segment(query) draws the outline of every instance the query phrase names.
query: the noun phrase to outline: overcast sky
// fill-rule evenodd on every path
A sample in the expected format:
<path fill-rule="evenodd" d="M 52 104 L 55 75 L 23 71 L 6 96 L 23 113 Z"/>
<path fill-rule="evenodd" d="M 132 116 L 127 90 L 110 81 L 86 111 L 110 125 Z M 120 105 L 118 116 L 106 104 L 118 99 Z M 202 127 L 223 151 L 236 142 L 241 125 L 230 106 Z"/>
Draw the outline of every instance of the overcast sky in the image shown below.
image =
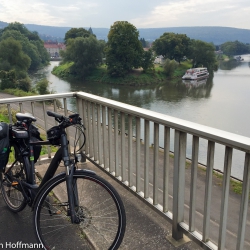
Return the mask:
<path fill-rule="evenodd" d="M 9 22 L 17 21 L 26 24 L 36 24 L 53 26 L 74 27 L 108 28 L 116 21 L 128 21 L 138 28 L 170 27 L 191 26 L 221 26 L 250 29 L 250 0 L 179 0 L 85 0 L 7 0 L 0 0 L 0 21 Z"/>

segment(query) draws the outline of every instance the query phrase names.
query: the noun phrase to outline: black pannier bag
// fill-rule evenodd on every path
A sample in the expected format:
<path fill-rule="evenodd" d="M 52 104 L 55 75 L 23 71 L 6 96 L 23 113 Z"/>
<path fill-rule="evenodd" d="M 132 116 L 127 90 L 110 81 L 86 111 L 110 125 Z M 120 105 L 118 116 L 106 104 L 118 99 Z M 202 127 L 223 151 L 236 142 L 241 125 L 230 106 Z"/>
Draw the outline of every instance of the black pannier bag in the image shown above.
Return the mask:
<path fill-rule="evenodd" d="M 38 141 L 42 141 L 41 136 L 40 138 L 40 133 L 37 127 L 31 124 L 30 126 L 31 132 L 31 141 L 34 142 Z M 40 155 L 42 146 L 40 145 L 35 145 L 33 146 L 34 152 L 34 163 L 36 163 Z"/>
<path fill-rule="evenodd" d="M 13 125 L 12 128 L 12 137 L 18 139 L 28 139 L 28 132 L 26 128 L 18 126 Z M 40 133 L 37 127 L 32 124 L 31 125 L 30 129 L 31 135 L 31 142 L 42 141 L 41 136 L 40 138 Z M 34 163 L 36 163 L 40 155 L 42 146 L 40 145 L 35 145 L 33 146 L 34 154 Z"/>
<path fill-rule="evenodd" d="M 0 171 L 4 170 L 8 162 L 9 154 L 10 150 L 9 145 L 9 125 L 7 123 L 1 122 L 0 123 Z"/>

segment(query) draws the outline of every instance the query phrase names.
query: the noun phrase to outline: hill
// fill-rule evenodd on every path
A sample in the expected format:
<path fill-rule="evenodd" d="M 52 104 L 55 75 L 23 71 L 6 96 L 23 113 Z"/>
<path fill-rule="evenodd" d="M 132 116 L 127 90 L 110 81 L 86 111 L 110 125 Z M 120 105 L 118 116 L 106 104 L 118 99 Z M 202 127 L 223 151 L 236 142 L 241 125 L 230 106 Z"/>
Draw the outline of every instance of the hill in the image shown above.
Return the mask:
<path fill-rule="evenodd" d="M 226 27 L 204 26 L 205 27 L 198 26 L 193 27 L 177 27 L 155 28 L 139 28 L 140 37 L 148 41 L 153 41 L 161 36 L 165 32 L 171 32 L 175 33 L 184 34 L 193 39 L 197 39 L 208 42 L 212 42 L 216 45 L 219 45 L 225 42 L 229 41 L 233 41 L 237 40 L 243 43 L 250 43 L 250 30 L 246 29 L 242 29 Z M 63 27 L 47 26 L 31 24 L 24 24 L 30 31 L 36 31 L 40 34 L 42 39 L 47 39 L 53 38 L 58 40 L 62 40 L 64 38 L 65 34 L 71 27 Z M 107 36 L 110 28 L 92 28 L 93 32 L 97 37 L 98 39 L 102 39 L 107 40 Z M 9 23 L 1 22 L 0 20 L 0 29 L 6 27 Z M 90 27 L 83 27 L 87 29 Z"/>

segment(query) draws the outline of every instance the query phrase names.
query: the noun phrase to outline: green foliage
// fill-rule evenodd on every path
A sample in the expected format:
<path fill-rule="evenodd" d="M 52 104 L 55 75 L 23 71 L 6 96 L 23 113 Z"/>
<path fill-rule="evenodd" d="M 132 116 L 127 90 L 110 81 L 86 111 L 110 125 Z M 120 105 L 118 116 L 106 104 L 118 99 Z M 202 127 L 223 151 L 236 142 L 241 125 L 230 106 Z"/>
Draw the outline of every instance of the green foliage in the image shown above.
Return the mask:
<path fill-rule="evenodd" d="M 149 51 L 143 51 L 142 60 L 141 65 L 143 69 L 145 72 L 153 70 L 154 66 L 154 62 L 155 56 L 154 58 L 152 50 L 147 50 Z"/>
<path fill-rule="evenodd" d="M 172 77 L 173 77 L 175 71 L 178 67 L 178 63 L 174 60 L 166 59 L 163 66 L 163 70 L 166 75 L 167 76 L 171 78 Z"/>
<path fill-rule="evenodd" d="M 44 47 L 43 41 L 40 39 L 37 32 L 31 32 L 22 24 L 16 22 L 8 25 L 3 31 L 0 37 L 0 41 L 3 41 L 9 38 L 13 38 L 15 40 L 20 42 L 22 52 L 30 58 L 30 62 L 29 69 L 34 70 L 39 68 L 40 66 L 48 64 L 49 60 L 49 55 Z"/>
<path fill-rule="evenodd" d="M 193 60 L 193 67 L 207 67 L 209 71 L 210 70 L 213 70 L 216 64 L 216 59 L 214 51 L 215 51 L 215 48 L 213 44 L 204 42 L 199 40 L 192 40 L 190 48 L 190 51 L 189 58 Z"/>
<path fill-rule="evenodd" d="M 160 38 L 156 39 L 154 43 L 153 44 L 153 49 L 156 53 L 157 55 L 161 55 L 172 60 L 174 59 L 180 63 L 183 57 L 187 55 L 188 53 L 189 46 L 190 42 L 190 38 L 183 34 L 168 33 L 164 33 Z"/>
<path fill-rule="evenodd" d="M 123 76 L 133 69 L 133 68 L 137 68 L 141 66 L 141 62 L 143 53 L 142 45 L 138 38 L 139 34 L 138 30 L 131 24 L 126 21 L 116 21 L 111 27 L 108 36 L 108 40 L 107 45 L 105 49 L 106 59 L 106 63 L 108 67 L 108 74 L 116 76 Z"/>
<path fill-rule="evenodd" d="M 24 92 L 29 92 L 31 89 L 31 82 L 30 78 L 26 77 L 26 78 L 19 79 L 17 82 L 17 87 L 21 90 L 26 91 Z"/>
<path fill-rule="evenodd" d="M 45 78 L 36 83 L 36 89 L 40 95 L 50 94 L 49 87 L 49 81 Z"/>
<path fill-rule="evenodd" d="M 0 62 L 5 62 L 10 65 L 10 69 L 15 69 L 18 76 L 18 72 L 23 71 L 27 71 L 30 65 L 31 61 L 29 57 L 22 51 L 22 47 L 20 42 L 11 37 L 8 38 L 0 42 Z"/>
<path fill-rule="evenodd" d="M 83 78 L 90 74 L 90 72 L 100 64 L 102 60 L 102 55 L 104 43 L 97 40 L 95 36 L 91 35 L 87 37 L 78 37 L 74 39 L 71 38 L 67 40 L 67 48 L 65 51 L 61 51 L 61 55 L 63 59 L 63 63 L 66 63 L 73 62 L 73 63 L 70 68 L 71 74 L 80 77 L 78 78 Z"/>
<path fill-rule="evenodd" d="M 92 36 L 91 32 L 86 30 L 87 29 L 81 28 L 71 28 L 70 30 L 66 32 L 64 40 L 65 40 L 65 44 L 68 44 L 68 40 L 70 39 L 74 39 L 78 37 L 82 37 L 86 38 L 90 36 L 91 34 Z"/>
<path fill-rule="evenodd" d="M 1 70 L 0 71 L 0 89 L 3 89 L 1 90 L 8 88 L 15 88 L 16 86 L 16 77 L 15 70 L 10 70 L 9 72 Z"/>
<path fill-rule="evenodd" d="M 4 90 L 3 91 L 3 92 L 9 94 L 14 95 L 18 97 L 29 96 L 33 96 L 37 94 L 37 93 L 29 91 L 30 92 L 26 92 L 22 90 L 18 89 L 6 89 Z"/>
<path fill-rule="evenodd" d="M 223 52 L 225 54 L 229 56 L 236 55 L 245 54 L 250 53 L 250 46 L 246 44 L 242 43 L 238 41 L 233 41 L 235 42 L 228 42 L 224 43 L 221 45 L 221 49 Z"/>

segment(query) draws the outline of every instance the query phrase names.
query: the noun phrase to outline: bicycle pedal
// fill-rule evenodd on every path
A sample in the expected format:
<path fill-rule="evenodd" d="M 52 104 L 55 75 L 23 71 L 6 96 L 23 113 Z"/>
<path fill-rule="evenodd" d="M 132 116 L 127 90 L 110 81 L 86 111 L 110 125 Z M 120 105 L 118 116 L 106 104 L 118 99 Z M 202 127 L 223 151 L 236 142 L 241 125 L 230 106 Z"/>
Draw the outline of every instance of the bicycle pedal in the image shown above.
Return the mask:
<path fill-rule="evenodd" d="M 19 185 L 18 184 L 18 182 L 16 181 L 14 181 L 10 184 L 13 186 Z"/>

